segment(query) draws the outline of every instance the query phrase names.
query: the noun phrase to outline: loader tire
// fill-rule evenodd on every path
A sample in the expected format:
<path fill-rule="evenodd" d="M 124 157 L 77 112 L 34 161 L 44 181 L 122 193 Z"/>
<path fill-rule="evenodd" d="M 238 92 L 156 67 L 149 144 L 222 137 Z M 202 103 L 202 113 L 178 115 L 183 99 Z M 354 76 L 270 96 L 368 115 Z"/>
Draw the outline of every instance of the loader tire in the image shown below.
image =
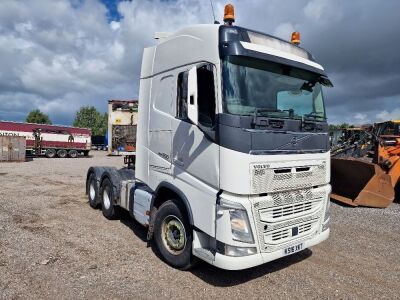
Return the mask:
<path fill-rule="evenodd" d="M 111 181 L 107 178 L 105 178 L 102 183 L 101 185 L 100 192 L 100 196 L 102 208 L 103 215 L 108 219 L 110 220 L 114 220 L 118 218 L 119 216 L 119 207 L 116 206 L 113 201 L 114 197 L 113 193 L 113 189 Z"/>
<path fill-rule="evenodd" d="M 194 262 L 192 255 L 192 230 L 186 216 L 181 212 L 183 211 L 176 200 L 171 199 L 163 203 L 159 208 L 156 214 L 154 224 L 154 239 L 156 247 L 164 261 L 176 269 L 187 270 L 193 266 Z"/>

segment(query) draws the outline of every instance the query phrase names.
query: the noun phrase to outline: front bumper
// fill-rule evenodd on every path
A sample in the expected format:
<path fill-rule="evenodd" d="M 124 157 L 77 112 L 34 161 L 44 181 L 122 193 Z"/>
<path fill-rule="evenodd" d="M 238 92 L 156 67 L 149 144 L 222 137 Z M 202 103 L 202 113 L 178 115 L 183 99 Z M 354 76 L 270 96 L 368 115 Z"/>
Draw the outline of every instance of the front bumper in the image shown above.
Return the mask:
<path fill-rule="evenodd" d="M 276 251 L 268 253 L 258 253 L 254 255 L 239 257 L 234 257 L 223 255 L 219 253 L 216 253 L 213 261 L 209 262 L 213 265 L 220 268 L 228 270 L 238 270 L 245 269 L 260 265 L 277 259 L 285 256 L 283 249 L 281 249 Z M 329 237 L 330 229 L 328 229 L 303 242 L 304 249 L 311 247 L 324 241 Z"/>

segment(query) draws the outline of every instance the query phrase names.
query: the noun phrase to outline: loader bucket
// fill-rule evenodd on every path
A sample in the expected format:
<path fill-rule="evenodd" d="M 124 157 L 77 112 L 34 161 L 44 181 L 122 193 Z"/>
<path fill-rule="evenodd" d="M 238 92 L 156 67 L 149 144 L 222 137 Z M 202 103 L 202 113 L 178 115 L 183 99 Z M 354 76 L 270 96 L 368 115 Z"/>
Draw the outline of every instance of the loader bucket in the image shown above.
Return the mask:
<path fill-rule="evenodd" d="M 331 177 L 332 191 L 331 198 L 338 201 L 345 203 L 352 206 L 366 206 L 371 207 L 384 208 L 388 206 L 393 202 L 395 195 L 394 187 L 392 186 L 391 177 L 378 165 L 364 161 L 351 158 L 331 158 Z"/>

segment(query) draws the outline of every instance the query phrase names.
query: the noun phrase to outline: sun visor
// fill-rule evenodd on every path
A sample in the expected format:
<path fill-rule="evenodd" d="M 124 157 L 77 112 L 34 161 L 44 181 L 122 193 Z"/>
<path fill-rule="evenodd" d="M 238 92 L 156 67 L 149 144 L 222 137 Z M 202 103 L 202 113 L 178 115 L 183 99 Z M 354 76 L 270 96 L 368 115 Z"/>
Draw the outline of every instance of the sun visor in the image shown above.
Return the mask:
<path fill-rule="evenodd" d="M 326 87 L 333 87 L 333 85 L 331 81 L 328 77 L 324 76 L 321 76 L 319 79 L 319 83 Z"/>

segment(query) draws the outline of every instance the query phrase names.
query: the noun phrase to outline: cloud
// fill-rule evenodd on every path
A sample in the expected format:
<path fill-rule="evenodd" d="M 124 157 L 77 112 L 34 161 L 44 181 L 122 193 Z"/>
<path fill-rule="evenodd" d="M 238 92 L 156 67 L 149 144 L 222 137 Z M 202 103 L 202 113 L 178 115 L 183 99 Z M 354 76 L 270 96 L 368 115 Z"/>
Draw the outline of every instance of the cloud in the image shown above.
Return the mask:
<path fill-rule="evenodd" d="M 327 11 L 329 3 L 329 1 L 327 0 L 311 0 L 304 8 L 304 12 L 306 16 L 307 17 L 311 19 L 320 20 L 323 13 Z"/>
<path fill-rule="evenodd" d="M 94 105 L 102 111 L 106 111 L 106 100 L 110 98 L 137 98 L 142 51 L 144 47 L 154 45 L 154 33 L 158 31 L 173 31 L 190 24 L 214 22 L 209 1 L 183 0 L 156 0 L 122 1 L 117 6 L 120 17 L 110 19 L 110 12 L 100 0 L 38 0 L 32 1 L 2 0 L 0 14 L 0 119 L 23 120 L 30 109 L 39 108 L 46 112 L 57 123 L 71 123 L 75 113 L 81 105 Z M 400 27 L 392 25 L 398 23 L 399 1 L 393 0 L 380 1 L 378 6 L 374 0 L 300 0 L 292 1 L 270 0 L 266 6 L 263 0 L 233 0 L 238 25 L 273 34 L 285 39 L 290 39 L 290 33 L 296 29 L 302 33 L 302 46 L 310 51 L 325 68 L 336 88 L 325 90 L 328 117 L 331 122 L 353 122 L 358 119 L 372 122 L 382 117 L 390 116 L 400 105 L 400 58 L 398 54 Z M 224 0 L 214 0 L 214 7 L 217 19 L 222 20 Z"/>
<path fill-rule="evenodd" d="M 389 111 L 391 112 L 385 110 L 381 112 L 376 115 L 376 119 L 379 121 L 394 120 L 400 120 L 400 108 L 397 108 L 392 111 Z"/>
<path fill-rule="evenodd" d="M 288 39 L 294 31 L 296 31 L 295 27 L 292 23 L 286 22 L 288 23 L 283 23 L 278 25 L 274 32 L 274 35 L 283 39 Z"/>

